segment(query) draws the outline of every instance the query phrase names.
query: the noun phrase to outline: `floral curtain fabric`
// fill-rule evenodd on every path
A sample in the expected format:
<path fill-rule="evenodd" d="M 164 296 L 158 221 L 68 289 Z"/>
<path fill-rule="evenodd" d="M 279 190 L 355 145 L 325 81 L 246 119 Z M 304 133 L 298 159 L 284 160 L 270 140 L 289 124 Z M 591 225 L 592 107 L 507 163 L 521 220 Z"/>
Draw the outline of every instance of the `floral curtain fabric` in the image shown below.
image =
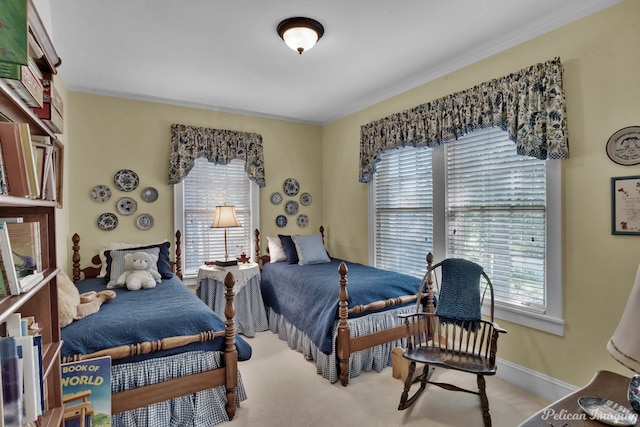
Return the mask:
<path fill-rule="evenodd" d="M 266 187 L 262 138 L 259 134 L 175 124 L 171 128 L 171 150 L 169 162 L 169 185 L 177 184 L 186 177 L 193 167 L 197 158 L 204 157 L 217 164 L 227 164 L 233 159 L 240 159 L 245 161 L 245 169 L 250 179 L 257 183 L 261 187 Z"/>
<path fill-rule="evenodd" d="M 543 159 L 561 159 L 570 157 L 566 124 L 566 112 L 562 78 L 562 67 L 559 57 L 544 63 L 540 63 L 512 74 L 480 84 L 470 89 L 455 93 L 361 126 L 359 182 L 369 182 L 382 152 L 389 149 L 404 146 L 436 146 L 453 140 L 475 129 L 497 126 L 508 132 L 510 139 L 516 143 L 518 154 Z"/>

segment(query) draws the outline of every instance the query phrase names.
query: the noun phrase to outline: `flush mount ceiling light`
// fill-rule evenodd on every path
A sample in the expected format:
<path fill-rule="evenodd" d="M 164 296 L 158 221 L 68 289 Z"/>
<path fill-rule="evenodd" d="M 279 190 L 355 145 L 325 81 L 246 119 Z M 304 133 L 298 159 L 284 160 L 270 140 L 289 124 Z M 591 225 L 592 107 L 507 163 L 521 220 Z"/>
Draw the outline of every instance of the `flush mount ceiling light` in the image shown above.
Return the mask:
<path fill-rule="evenodd" d="M 284 20 L 278 24 L 277 31 L 279 35 L 291 49 L 299 52 L 299 54 L 312 48 L 322 36 L 324 32 L 324 27 L 317 21 L 309 18 L 301 17 L 292 17 Z"/>

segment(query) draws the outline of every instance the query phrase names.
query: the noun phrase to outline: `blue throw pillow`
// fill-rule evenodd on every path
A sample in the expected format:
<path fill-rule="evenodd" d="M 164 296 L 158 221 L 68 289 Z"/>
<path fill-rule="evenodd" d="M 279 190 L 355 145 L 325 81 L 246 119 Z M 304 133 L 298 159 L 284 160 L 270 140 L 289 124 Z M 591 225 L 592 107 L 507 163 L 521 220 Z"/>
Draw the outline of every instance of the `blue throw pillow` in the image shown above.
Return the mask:
<path fill-rule="evenodd" d="M 159 248 L 159 255 L 157 265 L 158 271 L 164 280 L 173 277 L 170 261 L 170 257 L 169 252 L 170 242 L 165 242 L 165 243 L 146 246 L 142 246 L 137 248 L 127 248 L 127 250 L 136 249 L 142 249 Z M 111 251 L 105 251 L 106 263 L 107 263 L 106 274 L 105 278 L 109 281 L 112 279 L 110 277 L 112 258 L 110 254 Z M 117 277 L 113 279 L 117 281 Z"/>
<path fill-rule="evenodd" d="M 295 264 L 299 262 L 298 256 L 295 245 L 291 236 L 289 235 L 278 235 L 281 241 L 283 249 L 286 255 L 287 261 L 290 264 Z"/>
<path fill-rule="evenodd" d="M 324 245 L 321 233 L 317 233 L 312 235 L 294 235 L 292 239 L 295 245 L 300 265 L 326 263 L 331 262 Z"/>

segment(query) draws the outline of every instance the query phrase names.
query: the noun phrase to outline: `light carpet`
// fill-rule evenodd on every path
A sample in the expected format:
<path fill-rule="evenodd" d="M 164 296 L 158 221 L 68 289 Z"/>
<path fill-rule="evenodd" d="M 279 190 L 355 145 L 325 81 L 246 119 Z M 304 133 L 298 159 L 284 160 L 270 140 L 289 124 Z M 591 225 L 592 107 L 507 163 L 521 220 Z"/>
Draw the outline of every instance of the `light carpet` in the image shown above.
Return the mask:
<path fill-rule="evenodd" d="M 276 334 L 267 331 L 258 333 L 254 338 L 247 338 L 253 349 L 253 357 L 248 361 L 240 362 L 239 366 L 248 397 L 238 408 L 234 419 L 222 426 L 237 427 L 253 426 L 270 427 L 327 426 L 374 427 L 405 426 L 455 426 L 466 427 L 483 426 L 479 397 L 472 394 L 448 391 L 430 384 L 415 405 L 403 411 L 397 410 L 403 383 L 392 376 L 392 370 L 389 366 L 381 372 L 363 372 L 359 377 L 351 378 L 348 386 L 344 387 L 338 382 L 333 384 L 316 373 L 315 364 L 304 359 L 302 354 L 290 349 Z M 493 426 L 500 427 L 514 427 L 548 404 L 547 400 L 530 393 L 494 376 L 487 378 L 487 389 Z M 436 368 L 433 379 L 440 381 L 451 382 L 474 389 L 476 382 L 475 375 Z"/>

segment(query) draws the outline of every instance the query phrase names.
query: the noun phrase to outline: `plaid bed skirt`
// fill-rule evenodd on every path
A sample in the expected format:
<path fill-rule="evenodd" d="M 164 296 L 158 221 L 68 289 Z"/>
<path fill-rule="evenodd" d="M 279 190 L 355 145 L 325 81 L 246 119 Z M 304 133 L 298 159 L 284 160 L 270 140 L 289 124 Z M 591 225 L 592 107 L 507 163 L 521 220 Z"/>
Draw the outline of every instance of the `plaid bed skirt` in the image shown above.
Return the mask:
<path fill-rule="evenodd" d="M 289 347 L 302 353 L 306 359 L 314 361 L 317 373 L 333 383 L 339 379 L 338 370 L 338 364 L 335 346 L 338 328 L 338 320 L 333 324 L 333 344 L 331 354 L 326 354 L 318 350 L 317 346 L 312 342 L 306 334 L 291 324 L 281 315 L 267 307 L 270 331 L 278 334 L 280 339 L 287 341 Z M 358 377 L 362 371 L 372 371 L 381 372 L 386 366 L 391 366 L 392 358 L 392 350 L 397 347 L 406 347 L 406 339 L 393 341 L 360 351 L 352 354 L 349 361 L 349 378 Z M 368 333 L 375 332 L 403 324 L 402 320 L 397 318 L 397 314 L 415 313 L 415 306 L 411 305 L 406 307 L 390 310 L 348 320 L 351 337 L 357 337 Z"/>
<path fill-rule="evenodd" d="M 225 408 L 227 402 L 224 385 L 158 403 L 126 412 L 112 415 L 112 426 L 117 427 L 211 427 L 229 420 Z M 113 393 L 186 375 L 198 373 L 223 366 L 223 352 L 196 351 L 160 358 L 149 359 L 141 362 L 113 365 L 111 371 L 111 387 Z M 247 398 L 239 371 L 236 401 L 237 406 Z"/>

